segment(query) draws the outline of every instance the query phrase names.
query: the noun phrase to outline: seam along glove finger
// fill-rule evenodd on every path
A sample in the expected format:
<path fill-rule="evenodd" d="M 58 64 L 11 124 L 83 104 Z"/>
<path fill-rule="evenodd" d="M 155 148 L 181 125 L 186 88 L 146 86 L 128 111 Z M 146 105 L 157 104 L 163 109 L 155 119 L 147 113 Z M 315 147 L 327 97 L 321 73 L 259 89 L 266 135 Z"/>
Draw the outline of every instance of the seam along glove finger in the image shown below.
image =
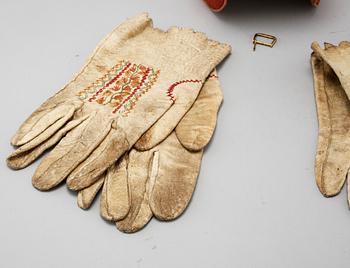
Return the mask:
<path fill-rule="evenodd" d="M 126 171 L 104 177 L 123 181 L 122 185 L 128 184 L 128 189 L 124 188 L 124 194 L 113 190 L 113 186 L 105 181 L 101 199 L 101 214 L 104 219 L 115 221 L 118 229 L 124 232 L 135 232 L 144 227 L 154 215 L 161 220 L 172 220 L 181 215 L 188 205 L 194 190 L 199 172 L 203 149 L 209 141 L 215 128 L 217 113 L 222 101 L 222 95 L 216 74 L 214 71 L 204 85 L 196 101 L 180 122 L 177 127 L 166 139 L 150 150 L 144 151 L 133 149 L 129 152 Z M 96 193 L 96 187 L 102 187 L 100 181 L 78 193 L 78 204 L 82 209 L 90 206 Z M 118 206 L 122 207 L 123 213 L 118 213 Z M 115 204 L 113 209 L 111 202 Z M 120 187 L 114 185 L 115 189 Z M 129 198 L 124 198 L 127 194 Z"/>
<path fill-rule="evenodd" d="M 7 160 L 9 167 L 22 168 L 29 164 L 47 149 L 57 144 L 39 165 L 33 177 L 33 185 L 40 190 L 49 190 L 67 178 L 68 187 L 74 190 L 80 190 L 98 181 L 103 173 L 128 150 L 132 148 L 135 143 L 178 99 L 184 107 L 190 107 L 198 95 L 204 80 L 213 68 L 223 60 L 230 52 L 230 46 L 210 40 L 203 34 L 187 29 L 172 28 L 165 32 L 152 27 L 152 21 L 145 13 L 125 22 L 119 26 L 100 43 L 79 74 L 59 92 L 45 103 L 25 121 L 12 140 L 13 145 L 20 146 Z M 187 110 L 183 109 L 177 112 L 180 119 Z"/>
<path fill-rule="evenodd" d="M 315 95 L 319 125 L 319 133 L 315 167 L 316 181 L 319 189 L 324 196 L 329 197 L 336 195 L 340 192 L 346 180 L 350 164 L 350 104 L 348 96 L 349 89 L 346 90 L 346 86 L 350 85 L 346 73 L 350 68 L 350 52 L 348 43 L 342 42 L 339 47 L 334 46 L 330 44 L 325 44 L 325 50 L 321 49 L 318 44 L 313 43 L 312 47 L 315 51 L 311 58 L 314 77 L 314 83 Z M 346 58 L 348 61 L 348 68 L 346 65 Z"/>

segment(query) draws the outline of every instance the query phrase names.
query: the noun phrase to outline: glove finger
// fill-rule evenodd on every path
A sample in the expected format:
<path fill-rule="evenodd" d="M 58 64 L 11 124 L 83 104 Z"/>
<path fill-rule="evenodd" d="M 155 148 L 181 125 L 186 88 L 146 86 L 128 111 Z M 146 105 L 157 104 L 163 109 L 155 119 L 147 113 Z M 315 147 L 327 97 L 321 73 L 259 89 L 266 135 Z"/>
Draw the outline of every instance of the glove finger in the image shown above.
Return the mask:
<path fill-rule="evenodd" d="M 316 159 L 315 171 L 317 184 L 322 194 L 328 197 L 333 196 L 339 193 L 344 184 L 349 167 L 350 151 L 350 138 L 349 134 L 350 128 L 350 121 L 348 120 L 350 116 L 350 103 L 337 77 L 328 64 L 313 56 L 312 61 L 315 84 L 315 92 L 319 122 L 319 138 Z"/>
<path fill-rule="evenodd" d="M 313 71 L 314 81 L 314 89 L 316 104 L 319 126 L 318 140 L 316 157 L 315 168 L 316 181 L 319 188 L 322 193 L 323 191 L 322 183 L 323 164 L 326 162 L 327 154 L 330 142 L 331 130 L 331 124 L 330 113 L 327 100 L 327 95 L 325 89 L 324 77 L 323 68 L 323 60 L 318 58 L 314 53 L 311 58 L 311 62 Z"/>
<path fill-rule="evenodd" d="M 151 191 L 150 200 L 150 206 L 154 216 L 161 220 L 172 220 L 180 216 L 186 208 L 190 201 L 195 188 L 196 183 L 199 172 L 203 151 L 191 152 L 185 149 L 178 140 L 174 132 L 156 148 L 159 150 L 159 157 L 155 156 L 153 160 L 150 178 L 150 187 Z"/>
<path fill-rule="evenodd" d="M 346 41 L 342 41 L 337 47 L 331 44 L 325 43 L 325 49 L 323 49 L 319 46 L 317 42 L 313 42 L 311 46 L 312 49 L 331 67 L 336 74 L 344 90 L 350 99 L 350 70 L 349 66 L 350 58 L 350 42 Z"/>
<path fill-rule="evenodd" d="M 40 135 L 29 142 L 25 144 L 20 147 L 15 151 L 7 158 L 7 162 L 8 166 L 14 169 L 20 169 L 25 167 L 32 163 L 36 159 L 45 151 L 54 145 L 69 131 L 77 126 L 89 117 L 86 116 L 81 118 L 68 122 L 65 126 L 47 140 L 40 139 L 44 136 Z"/>
<path fill-rule="evenodd" d="M 190 109 L 198 94 L 202 87 L 203 81 L 201 80 L 186 80 L 178 82 L 172 85 L 168 91 L 171 92 L 169 96 L 171 96 L 175 101 L 171 108 L 164 113 L 153 126 L 148 129 L 135 144 L 134 148 L 141 151 L 150 150 L 164 140 L 175 128 L 179 122 L 186 112 Z M 188 94 L 189 91 L 192 94 Z"/>
<path fill-rule="evenodd" d="M 77 197 L 77 203 L 80 208 L 85 209 L 89 209 L 92 204 L 97 194 L 101 188 L 104 182 L 104 177 L 102 174 L 100 177 L 95 183 L 88 187 L 84 189 L 79 191 Z"/>
<path fill-rule="evenodd" d="M 115 164 L 108 168 L 106 173 L 100 202 L 101 202 L 100 206 L 101 216 L 105 219 L 111 221 L 117 221 L 125 218 L 128 213 L 130 208 L 129 199 L 128 181 L 127 164 L 127 154 Z"/>
<path fill-rule="evenodd" d="M 34 174 L 32 180 L 33 186 L 40 190 L 48 190 L 56 186 L 66 178 L 74 169 L 76 167 L 90 155 L 96 147 L 100 144 L 110 131 L 111 127 L 111 120 L 105 117 L 102 113 L 94 113 L 90 114 L 89 118 L 76 127 L 67 134 L 39 165 Z"/>
<path fill-rule="evenodd" d="M 122 220 L 116 222 L 116 225 L 119 230 L 126 233 L 132 233 L 137 231 L 141 229 L 149 222 L 152 217 L 152 212 L 149 206 L 149 194 L 148 173 L 148 169 L 152 155 L 152 151 L 139 152 L 134 149 L 129 152 L 128 173 L 129 196 L 130 200 L 130 208 L 129 212 L 126 217 Z"/>
<path fill-rule="evenodd" d="M 68 187 L 72 190 L 80 190 L 85 188 L 89 186 L 95 182 L 102 173 L 103 173 L 111 166 L 129 149 L 129 145 L 126 137 L 124 132 L 120 128 L 116 128 L 112 127 L 107 135 L 104 139 L 92 153 L 72 171 L 69 175 L 67 179 L 67 183 Z"/>
<path fill-rule="evenodd" d="M 189 150 L 196 151 L 203 149 L 209 142 L 214 132 L 217 120 L 217 114 L 223 99 L 223 97 L 219 81 L 215 69 L 203 85 L 199 95 L 191 108 L 181 120 L 175 129 L 177 137 L 183 146 Z"/>
<path fill-rule="evenodd" d="M 20 146 L 32 140 L 40 135 L 40 140 L 44 140 L 51 136 L 67 122 L 73 115 L 76 110 L 82 106 L 82 102 L 76 102 L 72 103 L 55 104 L 54 106 L 47 107 L 47 106 L 40 108 L 36 111 L 25 121 L 12 139 L 11 143 L 16 146 Z"/>

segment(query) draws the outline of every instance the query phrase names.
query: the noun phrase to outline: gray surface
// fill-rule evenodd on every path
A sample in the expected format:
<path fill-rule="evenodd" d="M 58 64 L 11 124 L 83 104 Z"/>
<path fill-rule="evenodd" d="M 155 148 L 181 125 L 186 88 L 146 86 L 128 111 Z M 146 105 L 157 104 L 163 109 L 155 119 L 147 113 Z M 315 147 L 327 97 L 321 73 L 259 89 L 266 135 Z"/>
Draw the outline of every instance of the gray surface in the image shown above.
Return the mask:
<path fill-rule="evenodd" d="M 334 199 L 324 199 L 315 186 L 313 168 L 317 134 L 317 124 L 309 59 L 312 40 L 335 42 L 350 38 L 350 2 L 346 0 L 324 0 L 316 11 L 302 1 L 252 1 L 236 0 L 236 7 L 231 6 L 221 15 L 212 14 L 200 0 L 166 1 L 162 0 L 94 1 L 0 1 L 0 43 L 1 103 L 0 121 L 1 125 L 0 208 L 1 213 L 0 244 L 0 267 L 215 267 L 349 267 L 350 255 L 350 213 L 347 208 L 345 191 Z M 142 231 L 132 235 L 124 235 L 99 217 L 98 202 L 88 212 L 77 209 L 75 196 L 62 187 L 49 193 L 40 192 L 32 188 L 30 178 L 37 163 L 27 169 L 15 172 L 6 167 L 4 159 L 12 150 L 9 140 L 21 122 L 42 102 L 71 78 L 100 39 L 122 20 L 143 11 L 149 11 L 157 27 L 166 28 L 172 25 L 188 26 L 206 32 L 210 37 L 233 44 L 234 51 L 219 71 L 225 96 L 214 140 L 206 151 L 196 192 L 188 210 L 179 220 L 168 223 L 153 221 Z M 275 49 L 259 47 L 256 53 L 252 52 L 250 40 L 255 31 L 270 33 L 280 37 Z"/>

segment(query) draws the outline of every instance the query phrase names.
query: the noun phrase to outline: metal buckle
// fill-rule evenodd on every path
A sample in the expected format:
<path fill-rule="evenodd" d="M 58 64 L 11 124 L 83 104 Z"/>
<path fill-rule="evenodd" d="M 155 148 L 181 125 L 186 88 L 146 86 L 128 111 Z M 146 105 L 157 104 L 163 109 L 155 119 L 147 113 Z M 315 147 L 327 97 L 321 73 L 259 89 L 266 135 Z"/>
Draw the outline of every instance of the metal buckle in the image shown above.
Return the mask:
<path fill-rule="evenodd" d="M 266 46 L 271 48 L 276 44 L 277 40 L 278 39 L 274 36 L 262 33 L 257 33 L 254 35 L 253 42 L 253 48 L 254 52 L 256 49 L 256 45 L 261 45 Z M 260 37 L 271 40 L 273 41 L 270 43 L 266 43 L 259 41 L 258 42 L 258 37 Z"/>

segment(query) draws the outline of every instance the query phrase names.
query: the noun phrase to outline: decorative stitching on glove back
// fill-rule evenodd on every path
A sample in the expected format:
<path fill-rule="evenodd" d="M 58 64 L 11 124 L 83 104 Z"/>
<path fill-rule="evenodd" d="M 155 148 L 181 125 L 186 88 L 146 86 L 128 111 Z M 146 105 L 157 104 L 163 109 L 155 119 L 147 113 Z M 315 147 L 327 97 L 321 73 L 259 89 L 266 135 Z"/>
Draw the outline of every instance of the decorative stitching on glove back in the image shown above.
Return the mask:
<path fill-rule="evenodd" d="M 105 75 L 98 79 L 88 87 L 78 92 L 78 96 L 82 100 L 90 102 L 95 102 L 102 105 L 107 105 L 112 108 L 113 108 L 112 113 L 118 113 L 126 117 L 130 111 L 134 108 L 137 102 L 153 85 L 157 81 L 160 71 L 140 64 L 131 63 L 127 61 L 121 61 L 108 71 Z"/>

